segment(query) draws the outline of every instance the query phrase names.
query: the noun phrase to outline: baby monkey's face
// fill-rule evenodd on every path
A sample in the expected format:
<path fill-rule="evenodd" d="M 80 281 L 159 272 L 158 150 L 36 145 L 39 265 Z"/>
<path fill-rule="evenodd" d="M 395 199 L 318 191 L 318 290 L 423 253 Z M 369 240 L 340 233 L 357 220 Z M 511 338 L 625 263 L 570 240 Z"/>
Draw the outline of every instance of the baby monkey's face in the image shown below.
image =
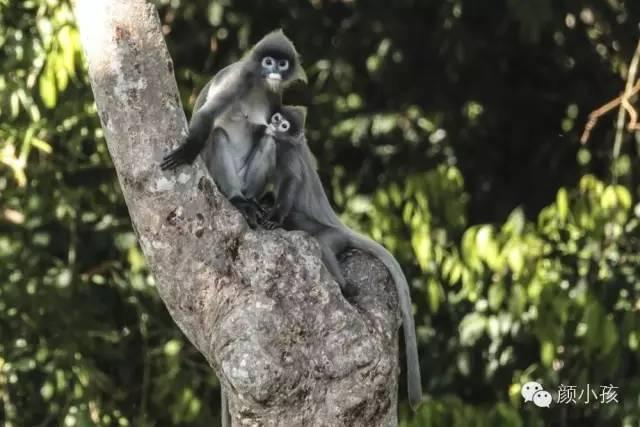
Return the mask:
<path fill-rule="evenodd" d="M 266 133 L 278 140 L 288 142 L 294 144 L 300 143 L 305 141 L 304 132 L 304 125 L 306 117 L 306 108 L 299 106 L 282 106 L 271 115 L 266 131 Z"/>
<path fill-rule="evenodd" d="M 291 125 L 290 121 L 286 118 L 279 112 L 273 114 L 270 120 L 269 125 L 267 129 L 268 134 L 275 137 L 284 135 L 288 133 L 291 129 Z"/>

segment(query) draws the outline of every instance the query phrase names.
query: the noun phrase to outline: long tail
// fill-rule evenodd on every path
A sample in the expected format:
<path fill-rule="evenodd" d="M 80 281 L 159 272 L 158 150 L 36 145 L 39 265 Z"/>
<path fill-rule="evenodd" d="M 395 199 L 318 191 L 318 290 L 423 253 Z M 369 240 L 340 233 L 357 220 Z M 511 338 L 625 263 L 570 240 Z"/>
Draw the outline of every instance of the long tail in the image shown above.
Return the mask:
<path fill-rule="evenodd" d="M 409 403 L 415 411 L 422 401 L 422 389 L 414 321 L 412 311 L 412 304 L 408 284 L 405 276 L 399 264 L 392 254 L 385 249 L 382 245 L 368 238 L 345 227 L 345 231 L 349 238 L 350 247 L 351 246 L 371 254 L 378 258 L 386 267 L 390 273 L 395 284 L 399 300 L 403 322 L 403 326 L 407 369 L 408 395 Z"/>

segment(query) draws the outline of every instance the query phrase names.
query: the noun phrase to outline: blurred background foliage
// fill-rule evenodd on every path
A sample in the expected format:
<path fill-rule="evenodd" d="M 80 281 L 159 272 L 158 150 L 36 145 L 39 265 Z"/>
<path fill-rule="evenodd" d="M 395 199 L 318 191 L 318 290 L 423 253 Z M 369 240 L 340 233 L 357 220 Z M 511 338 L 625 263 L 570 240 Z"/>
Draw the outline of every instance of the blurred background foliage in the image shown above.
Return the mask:
<path fill-rule="evenodd" d="M 602 118 L 585 146 L 578 142 L 589 112 L 622 92 L 639 36 L 640 2 L 616 0 L 398 0 L 299 0 L 158 0 L 158 7 L 186 109 L 189 114 L 196 94 L 214 72 L 234 60 L 270 29 L 281 26 L 301 51 L 311 86 L 290 96 L 311 106 L 307 133 L 325 184 L 345 222 L 386 244 L 402 263 L 413 286 L 425 392 L 430 397 L 413 419 L 404 403 L 400 407 L 402 426 L 640 426 L 640 202 L 638 164 L 640 136 L 615 128 L 616 112 Z M 218 423 L 218 384 L 206 363 L 180 333 L 164 309 L 136 242 L 96 115 L 70 3 L 66 0 L 0 0 L 0 418 L 6 426 L 209 426 Z M 553 404 L 549 410 L 522 403 L 520 384 L 537 379 L 555 395 L 560 385 L 617 386 L 618 403 Z M 616 131 L 623 143 L 614 150 Z"/>

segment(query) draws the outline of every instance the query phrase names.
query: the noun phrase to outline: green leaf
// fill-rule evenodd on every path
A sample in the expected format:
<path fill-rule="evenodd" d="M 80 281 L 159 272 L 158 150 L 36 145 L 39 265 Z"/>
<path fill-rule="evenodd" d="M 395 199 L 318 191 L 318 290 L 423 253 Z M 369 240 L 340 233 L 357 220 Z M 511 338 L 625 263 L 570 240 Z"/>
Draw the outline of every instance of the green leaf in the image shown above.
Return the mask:
<path fill-rule="evenodd" d="M 78 42 L 78 33 L 76 29 L 66 24 L 58 33 L 58 39 L 62 52 L 62 63 L 67 74 L 71 76 L 75 76 L 75 55 L 79 47 Z"/>
<path fill-rule="evenodd" d="M 43 152 L 49 154 L 52 152 L 52 148 L 50 144 L 47 142 L 43 140 L 36 137 L 32 137 L 30 141 L 31 144 L 38 149 Z"/>
<path fill-rule="evenodd" d="M 478 255 L 477 247 L 475 243 L 477 234 L 477 227 L 471 227 L 465 231 L 462 238 L 462 242 L 461 246 L 463 259 L 465 260 L 466 264 L 470 266 L 474 271 L 480 272 L 482 269 L 482 264 L 480 259 Z"/>
<path fill-rule="evenodd" d="M 464 317 L 461 322 L 459 328 L 460 338 L 460 342 L 462 345 L 469 346 L 473 345 L 484 333 L 487 325 L 487 318 L 482 314 L 475 312 L 471 312 Z"/>
<path fill-rule="evenodd" d="M 180 352 L 182 345 L 182 343 L 174 339 L 167 342 L 164 346 L 164 352 L 166 355 L 171 357 L 176 355 Z"/>
<path fill-rule="evenodd" d="M 60 65 L 59 57 L 54 57 L 55 68 L 54 66 L 57 86 L 58 92 L 63 92 L 67 88 L 69 80 L 69 76 L 67 71 L 64 66 Z"/>
<path fill-rule="evenodd" d="M 523 252 L 519 246 L 512 246 L 507 255 L 507 261 L 512 272 L 517 276 L 519 276 L 523 269 L 524 265 L 524 256 Z"/>
<path fill-rule="evenodd" d="M 415 230 L 411 238 L 411 243 L 419 265 L 422 271 L 429 271 L 429 264 L 431 261 L 431 252 L 432 246 L 428 228 L 424 226 L 419 230 Z"/>
<path fill-rule="evenodd" d="M 430 308 L 432 313 L 436 313 L 438 311 L 442 297 L 442 291 L 439 284 L 434 280 L 429 280 L 427 289 L 428 293 L 429 301 Z"/>
<path fill-rule="evenodd" d="M 503 284 L 499 283 L 495 283 L 489 286 L 488 295 L 488 302 L 491 309 L 495 311 L 498 311 L 503 301 L 506 294 Z"/>
<path fill-rule="evenodd" d="M 629 190 L 625 187 L 619 185 L 615 185 L 614 189 L 617 199 L 620 204 L 625 210 L 630 208 L 632 204 L 632 198 Z"/>
<path fill-rule="evenodd" d="M 604 209 L 610 209 L 616 207 L 617 203 L 617 197 L 616 192 L 612 186 L 607 186 L 601 198 L 601 207 Z"/>
<path fill-rule="evenodd" d="M 548 340 L 546 340 L 541 343 L 541 347 L 540 352 L 542 362 L 545 366 L 550 367 L 555 357 L 556 351 L 554 343 Z"/>
<path fill-rule="evenodd" d="M 10 96 L 10 105 L 11 117 L 14 118 L 18 116 L 20 109 L 20 103 L 19 96 L 17 92 L 13 92 Z"/>
<path fill-rule="evenodd" d="M 478 230 L 476 237 L 476 246 L 479 257 L 485 261 L 490 266 L 492 270 L 497 271 L 501 269 L 502 265 L 499 255 L 498 247 L 497 243 L 494 239 L 494 228 L 490 225 L 483 225 Z"/>
<path fill-rule="evenodd" d="M 45 106 L 51 109 L 55 107 L 57 102 L 57 98 L 56 81 L 54 71 L 52 67 L 48 63 L 44 71 L 41 75 L 39 81 L 39 92 Z"/>
<path fill-rule="evenodd" d="M 40 393 L 43 399 L 46 401 L 50 400 L 53 395 L 55 391 L 53 384 L 49 382 L 45 382 L 41 388 Z"/>
<path fill-rule="evenodd" d="M 561 188 L 558 192 L 556 197 L 556 201 L 558 216 L 562 221 L 566 221 L 568 217 L 569 209 L 569 205 L 568 194 L 565 188 Z"/>

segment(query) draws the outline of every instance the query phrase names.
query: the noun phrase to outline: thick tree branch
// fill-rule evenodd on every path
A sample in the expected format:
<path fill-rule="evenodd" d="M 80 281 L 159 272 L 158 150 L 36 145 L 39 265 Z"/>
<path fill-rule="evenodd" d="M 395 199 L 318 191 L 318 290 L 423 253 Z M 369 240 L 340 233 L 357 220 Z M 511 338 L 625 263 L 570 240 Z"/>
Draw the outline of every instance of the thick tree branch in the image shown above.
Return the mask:
<path fill-rule="evenodd" d="M 350 256 L 343 264 L 347 278 L 357 285 L 361 295 L 350 304 L 343 298 L 338 287 L 320 263 L 317 243 L 301 232 L 251 231 L 239 213 L 221 196 L 200 162 L 171 174 L 159 171 L 159 159 L 186 136 L 186 123 L 156 10 L 150 2 L 139 0 L 77 0 L 76 10 L 95 98 L 109 148 L 136 232 L 161 296 L 176 323 L 210 363 L 229 395 L 234 425 L 317 425 L 382 426 L 395 425 L 398 362 L 397 337 L 399 322 L 395 292 L 384 267 L 364 254 Z"/>

